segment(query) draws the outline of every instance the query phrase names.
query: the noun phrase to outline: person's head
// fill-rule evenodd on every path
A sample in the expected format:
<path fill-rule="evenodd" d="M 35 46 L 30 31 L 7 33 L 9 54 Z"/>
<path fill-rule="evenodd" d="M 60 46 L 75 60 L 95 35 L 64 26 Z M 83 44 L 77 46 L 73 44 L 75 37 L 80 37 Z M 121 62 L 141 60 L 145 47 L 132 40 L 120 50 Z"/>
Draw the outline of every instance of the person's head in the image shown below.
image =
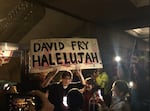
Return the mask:
<path fill-rule="evenodd" d="M 70 71 L 65 71 L 63 72 L 61 77 L 63 86 L 68 86 L 72 80 L 73 76 L 72 72 Z"/>
<path fill-rule="evenodd" d="M 85 87 L 85 91 L 92 91 L 93 93 L 99 89 L 101 88 L 94 82 L 94 80 L 90 77 L 89 77 L 85 79 L 86 83 Z"/>
<path fill-rule="evenodd" d="M 97 68 L 93 74 L 94 77 L 96 77 L 103 72 L 104 72 L 104 69 L 102 68 L 98 68 L 98 70 Z"/>
<path fill-rule="evenodd" d="M 69 91 L 67 95 L 67 103 L 70 109 L 80 109 L 82 107 L 83 101 L 83 96 L 81 92 L 78 90 L 80 89 L 74 88 L 70 90 Z"/>
<path fill-rule="evenodd" d="M 88 77 L 90 78 L 87 78 L 85 79 L 86 83 L 85 90 L 90 91 L 92 90 L 94 86 L 94 82 L 92 78 Z"/>
<path fill-rule="evenodd" d="M 103 68 L 99 68 L 95 70 L 97 71 L 96 72 L 99 74 L 105 71 L 104 70 Z"/>
<path fill-rule="evenodd" d="M 123 80 L 115 80 L 117 81 L 113 81 L 115 82 L 113 83 L 111 91 L 112 91 L 112 96 L 116 96 L 121 97 L 126 96 L 129 92 L 129 88 L 127 82 Z"/>

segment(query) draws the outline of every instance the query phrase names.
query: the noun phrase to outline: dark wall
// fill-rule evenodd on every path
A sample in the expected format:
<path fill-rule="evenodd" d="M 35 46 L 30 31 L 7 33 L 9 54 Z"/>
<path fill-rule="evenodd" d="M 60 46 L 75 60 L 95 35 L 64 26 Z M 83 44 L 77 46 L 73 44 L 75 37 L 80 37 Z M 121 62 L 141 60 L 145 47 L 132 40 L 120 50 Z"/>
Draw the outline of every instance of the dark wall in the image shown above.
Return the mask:
<path fill-rule="evenodd" d="M 118 55 L 122 58 L 122 60 L 120 64 L 121 65 L 121 69 L 120 74 L 121 72 L 124 78 L 124 79 L 128 79 L 128 77 L 130 72 L 129 66 L 131 63 L 131 56 L 133 55 L 137 55 L 135 56 L 141 57 L 141 56 L 145 57 L 145 60 L 148 59 L 144 56 L 146 56 L 146 49 L 150 47 L 149 46 L 148 43 L 131 36 L 126 33 L 122 31 L 111 29 L 101 29 L 98 34 L 100 50 L 101 56 L 103 63 L 105 69 L 106 69 L 110 76 L 114 76 L 114 75 L 116 72 L 117 64 L 119 64 L 114 61 L 114 57 Z"/>

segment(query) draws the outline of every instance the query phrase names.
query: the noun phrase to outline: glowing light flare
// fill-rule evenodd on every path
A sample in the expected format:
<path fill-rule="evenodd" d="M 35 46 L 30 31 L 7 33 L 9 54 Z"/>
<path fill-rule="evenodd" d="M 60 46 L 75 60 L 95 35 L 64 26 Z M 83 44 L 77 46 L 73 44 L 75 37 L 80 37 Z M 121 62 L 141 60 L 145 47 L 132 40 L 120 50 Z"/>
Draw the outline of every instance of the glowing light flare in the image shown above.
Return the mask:
<path fill-rule="evenodd" d="M 116 56 L 115 59 L 116 62 L 120 62 L 121 61 L 121 57 L 120 56 Z"/>
<path fill-rule="evenodd" d="M 129 82 L 129 87 L 132 88 L 133 88 L 134 84 L 134 82 L 132 81 Z"/>
<path fill-rule="evenodd" d="M 63 105 L 66 107 L 68 107 L 67 100 L 67 96 L 64 96 L 63 99 Z"/>

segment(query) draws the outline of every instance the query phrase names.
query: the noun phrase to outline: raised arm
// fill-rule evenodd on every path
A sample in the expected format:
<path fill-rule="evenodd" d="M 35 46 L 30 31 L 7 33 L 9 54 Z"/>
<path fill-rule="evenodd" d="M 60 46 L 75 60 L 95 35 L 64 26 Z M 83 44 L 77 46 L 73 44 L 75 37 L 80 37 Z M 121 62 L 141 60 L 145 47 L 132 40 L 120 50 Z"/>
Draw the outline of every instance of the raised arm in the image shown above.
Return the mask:
<path fill-rule="evenodd" d="M 35 90 L 31 92 L 32 95 L 36 95 L 36 96 L 40 97 L 40 98 L 42 102 L 42 109 L 41 107 L 40 111 L 54 111 L 54 105 L 53 104 L 49 102 L 48 98 L 45 93 L 42 92 L 38 90 Z"/>
<path fill-rule="evenodd" d="M 47 87 L 56 75 L 58 71 L 58 69 L 54 69 L 52 72 L 48 72 L 48 73 L 45 79 L 41 85 L 42 89 L 43 88 Z"/>
<path fill-rule="evenodd" d="M 83 85 L 87 85 L 86 84 L 83 74 L 82 75 L 82 70 L 81 69 L 77 69 L 76 72 L 77 77 L 78 76 L 80 80 Z"/>

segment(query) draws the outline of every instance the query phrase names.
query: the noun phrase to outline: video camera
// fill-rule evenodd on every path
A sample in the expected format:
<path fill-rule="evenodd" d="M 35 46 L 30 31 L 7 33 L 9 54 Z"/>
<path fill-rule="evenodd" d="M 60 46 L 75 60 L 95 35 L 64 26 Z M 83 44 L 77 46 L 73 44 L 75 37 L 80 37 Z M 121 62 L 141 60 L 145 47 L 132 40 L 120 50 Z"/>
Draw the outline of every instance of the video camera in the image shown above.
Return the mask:
<path fill-rule="evenodd" d="M 28 80 L 24 83 L 19 84 L 15 84 L 16 87 L 18 92 L 17 93 L 12 92 L 12 88 L 11 84 L 7 83 L 4 84 L 0 91 L 0 111 L 36 111 L 40 109 L 41 109 L 42 103 L 39 97 L 31 95 L 30 92 L 33 90 L 39 90 L 43 92 L 45 92 L 46 89 L 41 89 L 37 87 L 33 84 L 30 84 L 33 82 Z"/>
<path fill-rule="evenodd" d="M 5 101 L 1 101 L 0 106 L 0 110 L 5 111 L 36 111 L 40 109 L 42 104 L 40 99 L 39 97 L 28 94 L 11 94 L 7 93 L 9 94 L 3 94 L 3 100 Z"/>

